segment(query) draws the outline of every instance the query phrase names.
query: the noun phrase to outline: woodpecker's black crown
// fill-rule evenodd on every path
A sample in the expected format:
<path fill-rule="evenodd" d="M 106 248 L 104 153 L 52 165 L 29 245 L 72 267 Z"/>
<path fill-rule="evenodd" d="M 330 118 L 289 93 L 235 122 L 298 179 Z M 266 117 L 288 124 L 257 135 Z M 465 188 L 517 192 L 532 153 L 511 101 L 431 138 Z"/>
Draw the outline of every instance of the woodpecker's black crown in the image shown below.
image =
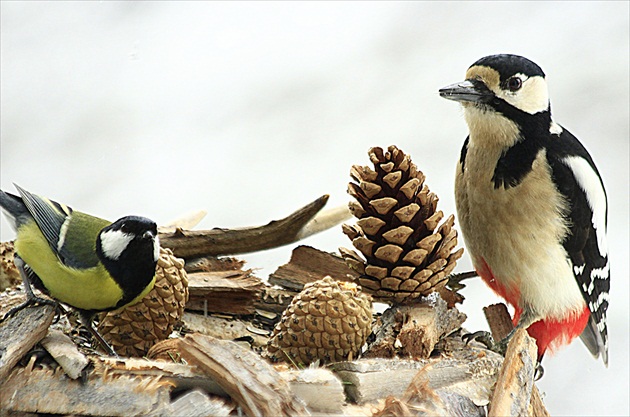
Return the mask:
<path fill-rule="evenodd" d="M 513 75 L 520 73 L 529 77 L 536 76 L 540 76 L 544 78 L 545 74 L 537 64 L 522 56 L 509 54 L 500 54 L 483 57 L 470 66 L 470 68 L 477 66 L 486 66 L 494 69 L 499 73 L 501 82 L 504 82 Z"/>

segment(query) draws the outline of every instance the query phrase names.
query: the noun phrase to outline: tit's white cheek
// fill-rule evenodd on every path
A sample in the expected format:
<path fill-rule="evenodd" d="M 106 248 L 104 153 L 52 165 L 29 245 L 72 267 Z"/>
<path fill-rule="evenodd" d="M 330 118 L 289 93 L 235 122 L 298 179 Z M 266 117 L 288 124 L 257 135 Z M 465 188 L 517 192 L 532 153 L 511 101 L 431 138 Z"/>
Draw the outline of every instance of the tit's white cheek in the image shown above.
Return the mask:
<path fill-rule="evenodd" d="M 156 263 L 158 259 L 160 254 L 160 247 L 159 238 L 156 236 L 154 239 L 154 260 Z"/>
<path fill-rule="evenodd" d="M 130 243 L 134 236 L 118 230 L 103 232 L 100 237 L 101 241 L 101 249 L 106 257 L 113 260 L 117 260 Z"/>

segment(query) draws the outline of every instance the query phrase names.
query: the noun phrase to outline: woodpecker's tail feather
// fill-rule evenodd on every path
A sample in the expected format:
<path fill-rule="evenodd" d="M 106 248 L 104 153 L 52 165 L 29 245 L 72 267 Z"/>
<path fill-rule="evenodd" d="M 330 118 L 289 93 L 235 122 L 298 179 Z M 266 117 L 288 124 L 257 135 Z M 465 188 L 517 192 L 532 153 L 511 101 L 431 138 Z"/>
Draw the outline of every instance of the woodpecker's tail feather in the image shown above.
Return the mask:
<path fill-rule="evenodd" d="M 597 328 L 594 318 L 591 316 L 584 330 L 580 335 L 581 340 L 595 358 L 598 358 L 601 353 L 604 364 L 608 367 L 608 355 L 607 346 L 605 346 L 600 333 Z"/>

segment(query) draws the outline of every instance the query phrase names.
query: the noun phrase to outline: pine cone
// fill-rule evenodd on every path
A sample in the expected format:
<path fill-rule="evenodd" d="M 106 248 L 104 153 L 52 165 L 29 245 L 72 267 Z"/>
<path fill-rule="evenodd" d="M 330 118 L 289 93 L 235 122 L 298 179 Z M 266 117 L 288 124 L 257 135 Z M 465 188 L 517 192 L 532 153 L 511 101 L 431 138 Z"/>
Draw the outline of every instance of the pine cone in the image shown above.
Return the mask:
<path fill-rule="evenodd" d="M 284 312 L 280 321 L 276 326 L 268 343 L 266 356 L 273 361 L 287 361 L 300 362 L 306 365 L 318 359 L 324 362 L 348 360 L 356 357 L 371 331 L 372 316 L 371 311 L 371 297 L 361 292 L 361 288 L 353 283 L 336 281 L 330 277 L 326 277 L 321 280 L 306 284 L 302 292 L 295 297 Z"/>
<path fill-rule="evenodd" d="M 183 260 L 175 257 L 170 249 L 161 248 L 156 270 L 156 280 L 154 288 L 139 302 L 133 305 L 101 315 L 98 331 L 113 348 L 118 353 L 125 356 L 144 356 L 153 345 L 161 340 L 167 339 L 172 332 L 174 326 L 182 317 L 188 297 L 188 281 Z"/>
<path fill-rule="evenodd" d="M 450 216 L 440 224 L 444 216 L 442 211 L 436 211 L 438 198 L 424 183 L 425 177 L 411 161 L 410 157 L 393 145 L 385 152 L 379 147 L 369 149 L 369 156 L 375 168 L 353 165 L 350 176 L 358 183 L 350 182 L 348 192 L 357 200 L 349 203 L 350 211 L 359 219 L 355 226 L 343 225 L 343 231 L 352 240 L 353 246 L 365 256 L 366 262 L 354 251 L 342 248 L 340 252 L 350 266 L 362 275 L 357 279 L 362 287 L 377 298 L 397 302 L 408 301 L 435 291 L 445 291 L 446 278 L 452 271 L 463 253 L 463 249 L 452 252 L 457 244 L 457 233 L 454 227 L 454 215 Z"/>

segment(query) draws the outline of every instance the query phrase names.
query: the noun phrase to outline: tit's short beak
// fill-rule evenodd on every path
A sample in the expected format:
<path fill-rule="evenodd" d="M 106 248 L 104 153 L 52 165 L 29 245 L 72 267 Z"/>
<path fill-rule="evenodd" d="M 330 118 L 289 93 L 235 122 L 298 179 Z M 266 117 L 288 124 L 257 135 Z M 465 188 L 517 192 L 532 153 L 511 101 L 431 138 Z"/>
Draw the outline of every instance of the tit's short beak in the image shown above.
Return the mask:
<path fill-rule="evenodd" d="M 440 96 L 447 99 L 460 102 L 487 103 L 491 101 L 494 97 L 494 95 L 491 90 L 489 90 L 483 82 L 475 80 L 467 80 L 441 88 L 439 91 Z"/>
<path fill-rule="evenodd" d="M 142 238 L 145 239 L 151 239 L 155 238 L 155 233 L 151 231 L 146 231 L 142 234 Z"/>

